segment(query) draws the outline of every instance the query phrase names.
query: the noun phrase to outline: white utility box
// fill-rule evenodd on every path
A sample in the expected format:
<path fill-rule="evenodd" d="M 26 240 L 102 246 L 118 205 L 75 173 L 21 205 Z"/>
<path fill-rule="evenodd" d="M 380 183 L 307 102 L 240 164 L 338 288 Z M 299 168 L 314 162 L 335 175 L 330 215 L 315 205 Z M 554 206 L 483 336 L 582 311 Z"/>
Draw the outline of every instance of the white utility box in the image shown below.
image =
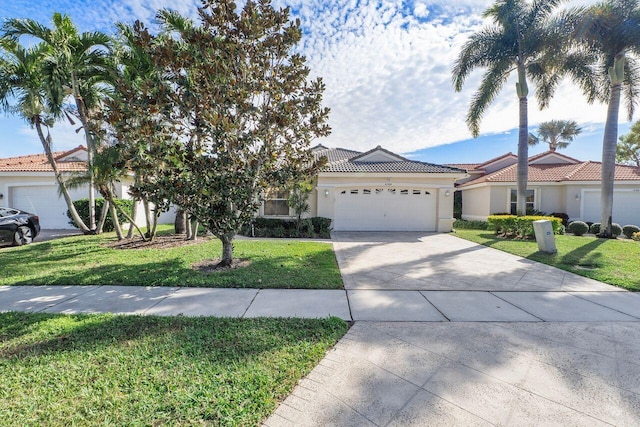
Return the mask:
<path fill-rule="evenodd" d="M 553 233 L 553 229 L 551 221 L 547 220 L 538 220 L 533 222 L 534 232 L 538 246 L 539 250 L 542 252 L 553 254 L 553 253 L 557 253 L 555 242 L 555 238 Z"/>

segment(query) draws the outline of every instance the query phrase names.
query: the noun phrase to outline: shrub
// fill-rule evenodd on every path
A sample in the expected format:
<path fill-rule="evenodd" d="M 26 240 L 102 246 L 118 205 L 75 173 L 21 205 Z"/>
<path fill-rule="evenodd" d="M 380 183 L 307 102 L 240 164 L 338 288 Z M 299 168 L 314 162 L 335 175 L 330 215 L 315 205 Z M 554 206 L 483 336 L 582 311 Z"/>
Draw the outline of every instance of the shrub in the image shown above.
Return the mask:
<path fill-rule="evenodd" d="M 296 238 L 300 237 L 307 238 L 330 238 L 331 225 L 331 219 L 320 217 L 306 218 L 301 220 L 300 228 L 298 231 L 296 221 L 288 219 L 255 217 L 252 223 L 243 226 L 240 231 L 240 234 L 248 236 L 261 237 L 273 237 L 280 238 L 287 237 Z"/>
<path fill-rule="evenodd" d="M 633 234 L 636 233 L 640 232 L 640 227 L 639 227 L 635 225 L 625 225 L 622 229 L 623 234 L 628 238 L 631 239 Z"/>
<path fill-rule="evenodd" d="M 581 236 L 583 235 L 589 231 L 589 227 L 585 222 L 581 221 L 574 221 L 570 223 L 568 227 L 568 231 L 576 236 Z"/>
<path fill-rule="evenodd" d="M 635 241 L 640 241 L 640 232 L 637 232 L 632 234 L 631 239 Z"/>
<path fill-rule="evenodd" d="M 599 223 L 593 223 L 590 227 L 589 232 L 592 234 L 596 234 L 596 235 L 600 233 L 600 228 L 601 224 Z"/>
<path fill-rule="evenodd" d="M 89 221 L 89 199 L 80 199 L 73 202 L 74 205 L 80 217 L 88 227 Z M 115 199 L 114 202 L 129 214 L 131 214 L 133 206 L 133 201 L 126 199 Z M 96 223 L 99 219 L 100 213 L 104 204 L 104 198 L 96 198 L 95 201 Z M 114 231 L 113 223 L 111 220 L 111 215 L 109 211 L 104 226 L 103 231 L 107 232 Z M 121 224 L 126 222 L 127 220 L 122 213 L 118 209 L 117 214 L 118 218 Z M 69 224 L 77 228 L 76 224 L 73 221 L 69 210 L 67 210 L 67 217 L 70 219 Z"/>
<path fill-rule="evenodd" d="M 618 224 L 616 223 L 612 223 L 611 229 L 612 233 L 612 235 L 616 237 L 621 235 L 623 230 L 622 231 L 622 227 Z"/>
<path fill-rule="evenodd" d="M 563 219 L 562 220 L 562 224 L 566 227 L 568 227 L 569 223 L 569 216 L 565 213 L 559 213 L 555 212 L 553 213 L 552 213 L 548 216 L 559 218 Z"/>
<path fill-rule="evenodd" d="M 454 229 L 470 229 L 483 230 L 487 230 L 489 225 L 486 221 L 474 221 L 458 219 L 459 220 L 454 221 L 453 226 Z"/>
<path fill-rule="evenodd" d="M 529 238 L 534 236 L 533 222 L 539 220 L 547 220 L 551 221 L 554 234 L 564 234 L 564 227 L 560 218 L 540 216 L 520 216 L 520 217 L 513 215 L 493 215 L 486 218 L 490 229 L 494 230 L 497 234 L 502 234 L 506 236 L 525 238 Z"/>

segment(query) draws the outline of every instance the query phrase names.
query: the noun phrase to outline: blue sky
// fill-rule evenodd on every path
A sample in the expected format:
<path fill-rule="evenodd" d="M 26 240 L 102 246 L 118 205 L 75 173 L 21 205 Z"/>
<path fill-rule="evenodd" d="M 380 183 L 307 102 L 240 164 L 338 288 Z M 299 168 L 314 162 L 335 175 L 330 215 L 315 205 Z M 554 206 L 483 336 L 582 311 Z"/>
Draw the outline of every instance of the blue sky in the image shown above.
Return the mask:
<path fill-rule="evenodd" d="M 468 103 L 481 77 L 481 71 L 471 75 L 461 93 L 453 92 L 450 71 L 454 60 L 467 37 L 483 25 L 480 14 L 492 2 L 487 0 L 421 0 L 405 1 L 361 0 L 274 0 L 275 5 L 290 5 L 294 16 L 301 19 L 304 36 L 299 48 L 306 56 L 313 75 L 322 77 L 326 84 L 325 105 L 331 108 L 330 123 L 333 129 L 332 136 L 316 141 L 324 145 L 365 151 L 379 145 L 414 159 L 437 163 L 480 162 L 507 152 L 517 152 L 517 100 L 514 81 L 509 81 L 481 122 L 481 137 L 472 139 L 464 121 Z M 49 25 L 53 12 L 68 13 L 81 31 L 99 30 L 112 33 L 114 22 L 140 20 L 150 24 L 158 8 L 171 8 L 192 16 L 200 0 L 22 0 L 3 0 L 0 19 L 28 17 Z M 589 106 L 577 89 L 567 82 L 561 86 L 549 109 L 538 111 L 534 97 L 530 97 L 529 108 L 530 131 L 535 132 L 538 123 L 552 119 L 575 119 L 585 130 L 564 153 L 582 160 L 600 160 L 606 106 L 599 104 Z M 42 149 L 35 132 L 17 118 L 2 115 L 0 119 L 0 157 L 40 153 Z M 60 124 L 53 127 L 54 150 L 66 150 L 83 143 L 83 138 L 70 125 Z M 627 132 L 630 124 L 621 113 L 619 135 Z M 530 149 L 531 155 L 544 151 L 543 145 Z M 588 0 L 570 2 L 574 5 L 594 3 Z"/>

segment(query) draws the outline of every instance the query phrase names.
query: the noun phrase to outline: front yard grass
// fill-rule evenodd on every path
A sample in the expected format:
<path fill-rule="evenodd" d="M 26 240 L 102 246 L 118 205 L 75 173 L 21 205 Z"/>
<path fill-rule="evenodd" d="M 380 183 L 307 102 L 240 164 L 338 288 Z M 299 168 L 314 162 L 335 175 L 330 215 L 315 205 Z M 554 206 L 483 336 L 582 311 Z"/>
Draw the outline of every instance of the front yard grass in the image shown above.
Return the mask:
<path fill-rule="evenodd" d="M 118 249 L 108 247 L 104 244 L 115 241 L 114 232 L 96 236 L 77 236 L 33 244 L 17 248 L 4 248 L 0 250 L 0 285 L 124 285 L 212 287 L 341 289 L 342 282 L 332 246 L 329 242 L 258 240 L 235 240 L 234 245 L 234 258 L 248 260 L 248 266 L 229 270 L 210 272 L 197 271 L 191 266 L 196 263 L 221 257 L 221 245 L 219 240 L 206 238 L 195 244 L 159 249 Z"/>
<path fill-rule="evenodd" d="M 455 231 L 455 235 L 467 240 L 527 258 L 606 283 L 635 291 L 640 291 L 640 243 L 629 240 L 613 239 L 602 239 L 587 236 L 559 235 L 555 236 L 558 254 L 546 254 L 538 251 L 536 240 L 518 240 L 501 238 L 488 231 L 459 229 Z"/>
<path fill-rule="evenodd" d="M 54 425 L 257 425 L 271 413 L 280 401 L 290 393 L 298 380 L 308 373 L 347 330 L 347 324 L 338 318 L 319 320 L 285 319 L 237 319 L 95 315 L 63 315 L 16 313 L 0 313 L 0 424 L 27 426 Z"/>

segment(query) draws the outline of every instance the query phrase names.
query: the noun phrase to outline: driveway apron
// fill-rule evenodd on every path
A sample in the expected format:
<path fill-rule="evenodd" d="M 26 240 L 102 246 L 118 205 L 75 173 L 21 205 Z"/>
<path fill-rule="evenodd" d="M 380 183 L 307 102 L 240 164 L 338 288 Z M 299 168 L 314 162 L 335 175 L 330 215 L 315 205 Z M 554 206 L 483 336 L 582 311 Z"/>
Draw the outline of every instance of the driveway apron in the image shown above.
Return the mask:
<path fill-rule="evenodd" d="M 263 424 L 267 426 L 473 426 L 477 425 L 532 426 L 560 425 L 565 426 L 640 425 L 640 295 L 444 234 L 404 233 L 342 233 L 333 236 L 335 250 L 349 300 L 354 326 Z"/>

